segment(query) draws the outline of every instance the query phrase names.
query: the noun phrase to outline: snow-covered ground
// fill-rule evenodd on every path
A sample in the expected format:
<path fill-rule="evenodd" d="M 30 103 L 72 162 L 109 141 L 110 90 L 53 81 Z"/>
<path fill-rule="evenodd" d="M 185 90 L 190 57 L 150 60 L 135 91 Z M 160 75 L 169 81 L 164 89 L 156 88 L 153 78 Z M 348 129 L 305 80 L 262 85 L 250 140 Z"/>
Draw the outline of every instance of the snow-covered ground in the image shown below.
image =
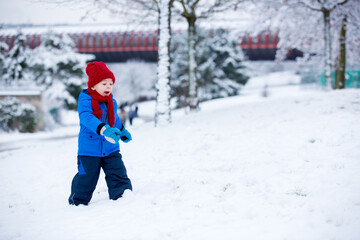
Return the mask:
<path fill-rule="evenodd" d="M 52 132 L 29 135 L 13 134 L 0 134 L 0 144 L 15 144 L 16 148 L 0 152 L 0 239 L 60 239 L 127 239 L 163 239 L 207 239 L 292 239 L 359 239 L 360 233 L 360 89 L 354 89 L 326 92 L 314 89 L 306 91 L 297 85 L 269 87 L 269 98 L 261 97 L 261 88 L 250 88 L 253 83 L 240 96 L 208 102 L 203 104 L 200 112 L 185 115 L 183 110 L 173 114 L 173 124 L 155 129 L 152 122 L 140 122 L 129 128 L 134 140 L 127 144 L 121 144 L 123 158 L 134 187 L 133 191 L 117 201 L 108 200 L 106 183 L 102 174 L 89 206 L 69 206 L 67 202 L 72 178 L 76 171 L 77 127 L 62 128 Z M 276 74 L 256 78 L 262 82 L 273 78 L 283 80 L 290 73 Z M 139 108 L 140 115 L 153 108 L 144 105 Z M 297 81 L 294 74 L 291 81 Z"/>

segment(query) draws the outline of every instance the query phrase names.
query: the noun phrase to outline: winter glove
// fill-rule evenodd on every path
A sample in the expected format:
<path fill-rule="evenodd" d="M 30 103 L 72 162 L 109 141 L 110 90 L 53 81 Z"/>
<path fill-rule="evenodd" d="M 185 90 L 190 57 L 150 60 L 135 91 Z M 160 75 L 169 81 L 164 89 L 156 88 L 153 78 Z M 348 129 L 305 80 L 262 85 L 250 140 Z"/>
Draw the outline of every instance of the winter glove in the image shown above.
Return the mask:
<path fill-rule="evenodd" d="M 124 128 L 123 128 L 120 135 L 120 139 L 124 142 L 127 143 L 132 140 L 132 137 L 129 131 Z"/>
<path fill-rule="evenodd" d="M 119 129 L 115 128 L 112 128 L 108 125 L 106 125 L 102 127 L 100 131 L 100 135 L 103 135 L 107 141 L 114 144 L 119 142 L 121 133 Z"/>

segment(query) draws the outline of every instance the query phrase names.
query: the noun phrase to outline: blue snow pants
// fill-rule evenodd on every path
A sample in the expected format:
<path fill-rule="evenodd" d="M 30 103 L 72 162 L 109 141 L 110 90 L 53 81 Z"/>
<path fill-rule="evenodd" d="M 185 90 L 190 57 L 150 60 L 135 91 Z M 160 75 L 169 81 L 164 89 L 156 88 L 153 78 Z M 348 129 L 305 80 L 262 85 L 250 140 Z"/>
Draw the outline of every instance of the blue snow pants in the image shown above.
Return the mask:
<path fill-rule="evenodd" d="M 102 168 L 105 174 L 105 179 L 107 184 L 109 196 L 110 199 L 115 200 L 121 197 L 123 193 L 126 189 L 132 190 L 132 185 L 130 179 L 128 178 L 126 169 L 122 160 L 122 156 L 119 152 L 115 152 L 105 157 L 83 156 L 78 156 L 78 173 L 74 177 L 72 181 L 71 194 L 68 200 L 69 204 L 76 205 L 82 204 L 87 205 L 90 201 L 97 184 L 101 168 Z"/>

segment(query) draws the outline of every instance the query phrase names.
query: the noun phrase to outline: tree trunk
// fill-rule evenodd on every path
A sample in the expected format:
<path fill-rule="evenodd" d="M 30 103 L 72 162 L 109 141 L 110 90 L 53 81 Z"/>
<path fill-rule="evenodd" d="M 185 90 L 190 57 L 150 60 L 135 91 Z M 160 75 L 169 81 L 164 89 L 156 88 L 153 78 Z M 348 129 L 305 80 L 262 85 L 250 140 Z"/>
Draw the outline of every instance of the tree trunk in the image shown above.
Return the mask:
<path fill-rule="evenodd" d="M 190 16 L 186 18 L 188 23 L 188 66 L 189 88 L 189 104 L 190 110 L 195 110 L 197 109 L 199 104 L 197 92 L 198 84 L 196 73 L 196 69 L 197 65 L 195 57 L 195 53 L 196 31 L 195 22 L 196 20 L 195 13 L 191 13 L 191 15 Z"/>
<path fill-rule="evenodd" d="M 340 40 L 339 38 L 340 45 L 340 49 L 338 66 L 336 78 L 335 89 L 344 89 L 345 87 L 345 82 L 346 62 L 346 32 L 347 18 L 345 15 L 342 21 L 342 25 L 340 33 Z"/>
<path fill-rule="evenodd" d="M 325 52 L 325 77 L 326 89 L 328 90 L 332 89 L 332 68 L 331 49 L 331 42 L 330 23 L 330 10 L 326 9 L 327 8 L 322 8 L 323 17 L 324 21 L 324 32 Z"/>
<path fill-rule="evenodd" d="M 156 97 L 155 122 L 155 126 L 162 125 L 166 125 L 171 123 L 170 92 L 170 52 L 171 30 L 170 26 L 171 16 L 171 7 L 173 0 L 159 0 L 158 3 L 158 29 L 159 33 L 158 42 L 158 61 L 157 70 Z"/>

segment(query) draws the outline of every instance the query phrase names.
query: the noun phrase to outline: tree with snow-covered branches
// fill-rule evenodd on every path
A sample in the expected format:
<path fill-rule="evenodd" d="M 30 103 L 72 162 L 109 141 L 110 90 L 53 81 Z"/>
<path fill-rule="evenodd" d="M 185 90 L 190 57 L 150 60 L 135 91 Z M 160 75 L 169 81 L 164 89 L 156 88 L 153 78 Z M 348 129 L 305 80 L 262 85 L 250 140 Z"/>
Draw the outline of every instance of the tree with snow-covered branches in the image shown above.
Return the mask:
<path fill-rule="evenodd" d="M 158 29 L 159 33 L 158 42 L 158 62 L 157 75 L 158 77 L 156 85 L 156 97 L 155 120 L 155 125 L 165 125 L 171 123 L 170 92 L 171 91 L 170 82 L 171 73 L 170 68 L 170 54 L 171 32 L 171 10 L 174 0 L 154 0 L 156 4 L 158 12 Z"/>
<path fill-rule="evenodd" d="M 330 24 L 332 12 L 339 6 L 343 5 L 349 1 L 347 0 L 316 0 L 318 1 L 312 0 L 301 0 L 303 1 L 298 1 L 299 3 L 312 11 L 322 12 L 323 23 L 324 35 L 324 41 L 325 47 L 324 51 L 325 61 L 325 78 L 327 90 L 332 88 L 332 60 L 331 53 L 332 55 L 331 47 L 332 43 L 331 30 L 331 24 Z M 288 1 L 292 2 L 291 0 Z"/>
<path fill-rule="evenodd" d="M 48 98 L 47 101 L 51 108 L 57 108 L 63 106 L 72 109 L 76 108 L 77 97 L 86 82 L 86 78 L 84 78 L 84 71 L 86 64 L 86 62 L 92 60 L 95 56 L 87 54 L 80 54 L 76 52 L 74 43 L 70 37 L 66 35 L 60 36 L 51 30 L 50 30 L 42 36 L 42 40 L 40 46 L 32 50 L 31 54 L 27 62 L 32 71 L 34 79 L 37 85 L 43 87 Z"/>
<path fill-rule="evenodd" d="M 5 56 L 5 51 L 8 51 L 9 47 L 8 46 L 5 42 L 0 41 L 0 82 L 2 79 L 4 68 L 3 64 L 4 65 L 5 58 L 6 54 Z"/>
<path fill-rule="evenodd" d="M 155 122 L 155 126 L 160 125 L 165 125 L 171 123 L 170 92 L 170 52 L 171 30 L 171 10 L 174 0 L 155 0 L 151 1 L 147 0 L 97 0 L 89 1 L 79 0 L 76 2 L 92 2 L 93 6 L 88 12 L 95 11 L 106 10 L 111 14 L 115 16 L 122 17 L 122 19 L 126 18 L 126 21 L 131 22 L 143 23 L 148 20 L 153 21 L 155 15 L 158 25 L 158 61 L 157 74 L 156 93 Z M 59 3 L 70 2 L 65 0 L 56 0 Z M 155 11 L 158 14 L 154 14 Z"/>
<path fill-rule="evenodd" d="M 193 110 L 198 108 L 199 103 L 198 94 L 198 82 L 197 75 L 196 54 L 195 56 L 196 48 L 196 23 L 198 19 L 203 18 L 207 18 L 216 12 L 224 11 L 229 9 L 237 4 L 234 0 L 212 0 L 208 1 L 200 0 L 176 0 L 175 4 L 175 11 L 179 13 L 183 17 L 186 19 L 188 26 L 187 33 L 188 31 L 187 57 L 188 55 L 188 79 L 189 83 L 188 88 L 188 93 L 189 97 L 188 102 L 189 107 Z"/>
<path fill-rule="evenodd" d="M 155 0 L 151 1 L 143 0 L 124 0 L 127 1 L 127 6 L 133 6 L 131 10 L 142 10 L 143 17 L 141 19 L 154 15 L 150 12 L 157 11 L 158 35 L 158 54 L 157 77 L 157 81 L 155 86 L 156 90 L 156 100 L 154 121 L 156 126 L 161 125 L 166 125 L 171 123 L 171 113 L 170 100 L 171 96 L 170 91 L 171 91 L 170 82 L 171 73 L 170 68 L 170 53 L 171 31 L 171 17 L 172 7 L 175 0 Z M 116 2 L 120 2 L 124 3 L 124 1 L 119 0 L 117 1 L 113 0 L 112 3 Z M 140 13 L 134 13 L 132 17 L 136 16 Z M 121 12 L 123 15 L 128 13 Z M 140 22 L 143 20 L 137 20 Z"/>
<path fill-rule="evenodd" d="M 2 79 L 5 83 L 6 86 L 16 85 L 23 80 L 25 80 L 26 76 L 25 72 L 28 67 L 27 60 L 29 53 L 29 49 L 26 48 L 25 37 L 19 29 L 15 37 L 14 44 L 12 48 L 5 56 L 3 63 L 3 68 L 5 72 L 3 75 Z"/>
<path fill-rule="evenodd" d="M 196 60 L 198 80 L 199 101 L 203 101 L 211 99 L 238 95 L 243 85 L 247 82 L 248 78 L 245 73 L 243 62 L 245 57 L 239 45 L 239 39 L 237 35 L 226 29 L 207 29 L 198 28 L 197 32 L 196 41 L 197 48 L 195 54 L 197 56 Z M 173 34 L 172 49 L 172 85 L 173 93 L 177 98 L 177 107 L 186 106 L 188 76 L 187 72 L 188 68 L 187 53 L 187 34 L 183 32 Z"/>
<path fill-rule="evenodd" d="M 340 27 L 336 27 L 336 25 L 340 26 L 344 15 L 336 13 L 341 9 L 345 9 L 345 6 L 353 6 L 341 11 L 342 13 L 346 12 L 353 17 L 354 20 L 347 24 L 347 28 L 358 29 L 358 8 L 359 3 L 358 0 L 337 0 L 333 1 L 327 0 L 302 0 L 298 1 L 292 0 L 285 1 L 281 0 L 259 0 L 259 1 L 248 3 L 239 9 L 248 11 L 253 15 L 257 16 L 252 24 L 248 26 L 250 31 L 256 35 L 266 27 L 274 32 L 277 32 L 279 37 L 277 56 L 278 61 L 284 59 L 289 50 L 296 48 L 303 52 L 305 61 L 311 59 L 314 54 L 323 58 L 325 72 L 326 88 L 330 90 L 332 86 L 331 79 L 331 73 L 333 69 L 335 58 L 339 57 L 339 39 Z M 358 46 L 359 30 L 351 31 L 351 37 L 346 40 L 346 44 L 351 49 L 355 49 L 355 52 L 359 52 L 356 46 Z"/>
<path fill-rule="evenodd" d="M 234 34 L 230 31 L 226 29 L 221 28 L 219 29 L 211 29 L 208 36 L 203 43 L 198 45 L 200 52 L 198 56 L 199 60 L 198 70 L 201 75 L 199 86 L 202 92 L 202 98 L 206 100 L 223 97 L 232 96 L 239 94 L 242 87 L 247 81 L 249 77 L 245 75 L 245 67 L 243 64 L 245 57 L 240 46 L 238 35 Z"/>
<path fill-rule="evenodd" d="M 4 42 L 1 41 L 0 44 L 0 63 L 1 67 L 4 62 L 5 58 L 5 50 L 6 52 L 9 48 L 8 45 Z"/>
<path fill-rule="evenodd" d="M 334 48 L 335 70 L 336 75 L 335 78 L 335 88 L 340 89 L 345 88 L 345 73 L 347 68 L 347 64 L 350 66 L 356 64 L 360 64 L 359 57 L 360 59 L 360 2 L 352 0 L 349 0 L 347 3 L 336 8 L 332 16 L 332 25 L 335 30 L 333 34 L 337 44 L 334 44 Z"/>
<path fill-rule="evenodd" d="M 157 73 L 156 92 L 155 121 L 155 126 L 164 125 L 171 123 L 170 93 L 171 89 L 170 84 L 170 53 L 171 31 L 171 11 L 174 0 L 155 0 L 151 1 L 145 0 L 112 0 L 107 2 L 114 5 L 113 6 L 117 6 L 116 10 L 112 7 L 112 13 L 130 16 L 131 20 L 136 16 L 143 15 L 140 19 L 136 20 L 141 23 L 144 19 L 153 17 L 153 11 L 157 11 L 158 35 L 158 58 Z M 124 4 L 129 7 L 123 8 Z"/>

